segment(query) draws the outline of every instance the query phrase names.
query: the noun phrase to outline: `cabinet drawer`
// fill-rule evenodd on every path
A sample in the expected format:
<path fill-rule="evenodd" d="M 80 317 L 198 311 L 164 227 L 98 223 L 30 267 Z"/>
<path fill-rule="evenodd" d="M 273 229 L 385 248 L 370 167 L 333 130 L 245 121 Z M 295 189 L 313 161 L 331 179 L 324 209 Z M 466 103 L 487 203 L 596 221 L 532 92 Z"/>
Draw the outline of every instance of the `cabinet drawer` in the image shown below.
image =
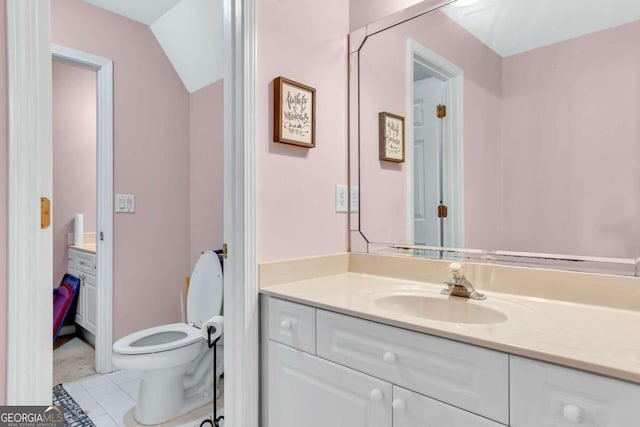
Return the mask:
<path fill-rule="evenodd" d="M 316 348 L 315 313 L 315 309 L 310 307 L 273 298 L 268 298 L 268 317 L 269 321 L 268 330 L 270 339 L 290 346 L 315 355 Z"/>
<path fill-rule="evenodd" d="M 413 427 L 418 426 L 441 427 L 504 427 L 503 425 L 463 410 L 454 407 L 407 390 L 394 386 L 393 389 L 393 427 Z"/>
<path fill-rule="evenodd" d="M 640 385 L 625 382 L 554 365 L 514 356 L 511 356 L 511 421 L 513 427 L 566 427 L 580 425 L 592 427 L 629 427 L 639 425 L 640 415 Z"/>
<path fill-rule="evenodd" d="M 81 271 L 96 276 L 96 271 L 95 254 L 89 254 L 81 252 L 75 252 L 74 256 L 75 258 L 76 266 L 75 268 Z"/>
<path fill-rule="evenodd" d="M 390 427 L 392 422 L 391 396 L 393 387 L 388 383 L 284 345 L 270 341 L 268 345 L 269 359 L 269 372 L 265 397 L 268 410 L 262 415 L 267 427 Z"/>
<path fill-rule="evenodd" d="M 320 356 L 441 401 L 507 424 L 509 399 L 508 394 L 508 355 L 457 342 L 325 311 L 317 310 L 317 351 Z"/>
<path fill-rule="evenodd" d="M 68 250 L 68 261 L 67 268 L 70 269 L 75 269 L 76 267 L 76 260 L 75 256 L 76 252 L 71 250 Z"/>

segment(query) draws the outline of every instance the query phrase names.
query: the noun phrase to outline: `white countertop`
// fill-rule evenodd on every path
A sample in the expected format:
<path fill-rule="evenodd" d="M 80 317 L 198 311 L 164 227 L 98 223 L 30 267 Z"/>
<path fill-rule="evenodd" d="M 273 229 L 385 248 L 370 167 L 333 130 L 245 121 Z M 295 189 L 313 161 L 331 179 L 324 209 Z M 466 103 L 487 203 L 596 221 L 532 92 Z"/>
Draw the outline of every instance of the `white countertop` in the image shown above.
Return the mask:
<path fill-rule="evenodd" d="M 69 245 L 69 249 L 74 249 L 85 252 L 95 254 L 96 252 L 96 244 L 95 242 L 93 243 L 85 243 L 81 246 L 73 245 Z"/>
<path fill-rule="evenodd" d="M 467 303 L 494 309 L 507 316 L 497 323 L 480 324 L 451 322 L 431 320 L 383 308 L 375 300 L 390 294 L 410 294 L 444 299 L 451 298 L 440 294 L 444 286 L 440 284 L 433 284 L 355 273 L 339 274 L 280 284 L 261 289 L 260 293 L 366 319 L 481 346 L 505 352 L 559 364 L 634 382 L 640 384 L 640 312 L 492 292 L 484 292 L 488 298 L 483 301 L 468 300 Z"/>

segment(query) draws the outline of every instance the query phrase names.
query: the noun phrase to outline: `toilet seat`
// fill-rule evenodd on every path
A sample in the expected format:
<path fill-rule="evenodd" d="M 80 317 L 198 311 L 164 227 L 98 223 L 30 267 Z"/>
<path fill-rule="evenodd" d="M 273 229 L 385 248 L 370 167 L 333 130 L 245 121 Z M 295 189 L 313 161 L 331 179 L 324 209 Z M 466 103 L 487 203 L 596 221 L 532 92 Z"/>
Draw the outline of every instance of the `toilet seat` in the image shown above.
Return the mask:
<path fill-rule="evenodd" d="M 190 345 L 203 339 L 200 329 L 185 323 L 175 323 L 148 328 L 131 334 L 117 341 L 113 346 L 113 350 L 117 353 L 124 355 L 130 355 L 149 354 L 167 351 Z"/>

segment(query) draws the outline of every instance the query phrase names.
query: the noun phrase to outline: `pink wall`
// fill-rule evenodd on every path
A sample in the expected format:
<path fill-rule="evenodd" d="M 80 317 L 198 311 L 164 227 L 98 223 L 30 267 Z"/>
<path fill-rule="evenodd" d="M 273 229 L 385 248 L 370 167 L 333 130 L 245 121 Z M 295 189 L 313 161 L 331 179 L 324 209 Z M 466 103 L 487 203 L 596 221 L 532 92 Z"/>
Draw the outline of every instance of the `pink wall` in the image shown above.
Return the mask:
<path fill-rule="evenodd" d="M 347 215 L 335 213 L 335 184 L 346 184 L 347 142 L 347 64 L 348 2 L 341 0 L 329 0 L 321 2 L 310 0 L 263 0 L 259 6 L 258 25 L 259 48 L 258 53 L 257 110 L 258 255 L 259 261 L 341 252 L 347 249 Z M 284 76 L 316 88 L 316 147 L 311 149 L 273 142 L 273 78 Z"/>
<path fill-rule="evenodd" d="M 118 214 L 114 216 L 114 339 L 143 328 L 180 320 L 179 294 L 190 271 L 189 258 L 189 95 L 148 27 L 93 6 L 79 0 L 57 0 L 52 3 L 52 38 L 55 43 L 110 58 L 114 61 L 114 192 L 136 194 L 136 214 Z M 148 306 L 153 301 L 153 310 Z"/>
<path fill-rule="evenodd" d="M 52 62 L 53 102 L 53 201 L 53 263 L 53 286 L 57 286 L 67 270 L 68 236 L 74 229 L 74 215 L 81 212 L 84 216 L 84 232 L 96 232 L 96 72 L 56 61 Z"/>
<path fill-rule="evenodd" d="M 504 186 L 504 247 L 513 250 L 636 258 L 640 253 L 640 143 L 640 91 L 638 41 L 640 37 L 640 21 L 506 58 L 503 73 L 503 147 L 504 165 L 502 182 Z"/>
<path fill-rule="evenodd" d="M 7 245 L 7 172 L 7 94 L 6 53 L 6 31 L 3 24 L 0 28 L 0 172 L 0 242 L 4 242 L 0 247 L 0 319 L 6 319 L 6 309 Z M 6 358 L 6 327 L 0 327 L 0 405 L 5 404 Z M 6 23 L 5 15 L 6 0 L 0 0 L 0 23 Z"/>
<path fill-rule="evenodd" d="M 500 57 L 441 12 L 437 11 L 422 16 L 369 38 L 361 51 L 360 67 L 361 91 L 360 159 L 361 163 L 361 229 L 368 239 L 375 242 L 406 243 L 406 182 L 405 165 L 378 160 L 378 112 L 386 111 L 406 116 L 406 72 L 407 38 L 411 38 L 455 64 L 464 71 L 464 162 L 465 247 L 498 247 L 502 218 L 496 206 L 501 206 L 500 182 L 501 159 L 500 152 L 500 105 L 502 74 Z"/>
<path fill-rule="evenodd" d="M 190 95 L 190 255 L 190 265 L 193 266 L 202 252 L 207 249 L 218 249 L 222 247 L 223 231 L 224 165 L 224 83 L 222 79 L 195 92 Z"/>

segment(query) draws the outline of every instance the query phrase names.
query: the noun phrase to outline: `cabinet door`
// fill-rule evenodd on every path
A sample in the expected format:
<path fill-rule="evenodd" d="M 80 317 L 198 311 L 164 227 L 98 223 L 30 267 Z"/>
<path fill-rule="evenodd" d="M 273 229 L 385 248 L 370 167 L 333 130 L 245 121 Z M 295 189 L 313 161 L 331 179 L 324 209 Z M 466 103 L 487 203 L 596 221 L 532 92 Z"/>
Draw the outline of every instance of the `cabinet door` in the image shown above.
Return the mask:
<path fill-rule="evenodd" d="M 482 417 L 415 393 L 399 387 L 393 386 L 393 427 L 504 427 L 503 425 Z"/>
<path fill-rule="evenodd" d="M 520 357 L 511 356 L 511 425 L 515 427 L 570 427 L 578 425 L 592 427 L 633 427 L 640 426 L 640 385 L 630 383 Z"/>
<path fill-rule="evenodd" d="M 88 331 L 95 334 L 96 330 L 97 314 L 97 294 L 96 279 L 94 276 L 86 275 L 84 282 L 84 286 L 82 290 L 84 294 L 84 323 L 83 327 Z"/>
<path fill-rule="evenodd" d="M 391 384 L 275 342 L 269 340 L 269 367 L 267 392 L 264 396 L 267 401 L 265 418 L 269 427 L 392 427 L 391 400 Z"/>
<path fill-rule="evenodd" d="M 80 285 L 78 289 L 78 295 L 76 296 L 77 302 L 76 308 L 75 323 L 79 325 L 84 327 L 84 316 L 85 308 L 84 297 L 85 293 L 84 288 L 84 280 L 85 274 L 73 268 L 68 268 L 67 270 L 68 274 L 70 274 L 80 279 Z"/>

